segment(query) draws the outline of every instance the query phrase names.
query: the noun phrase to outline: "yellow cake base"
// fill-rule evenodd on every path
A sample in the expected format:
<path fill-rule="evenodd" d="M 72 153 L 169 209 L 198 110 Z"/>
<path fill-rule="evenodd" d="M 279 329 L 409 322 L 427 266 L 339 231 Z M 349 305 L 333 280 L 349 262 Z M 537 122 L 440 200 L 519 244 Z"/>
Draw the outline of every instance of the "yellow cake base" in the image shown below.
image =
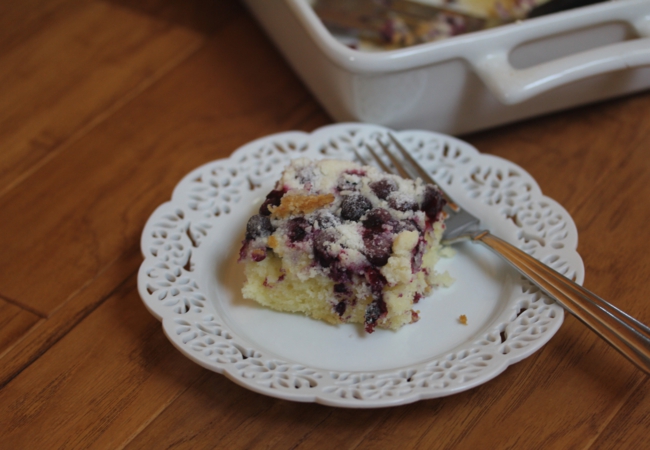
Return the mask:
<path fill-rule="evenodd" d="M 334 309 L 339 300 L 334 293 L 334 282 L 327 276 L 316 271 L 306 271 L 303 264 L 296 264 L 275 254 L 272 250 L 268 250 L 266 258 L 260 262 L 250 261 L 245 262 L 246 281 L 241 292 L 244 297 L 255 301 L 262 305 L 279 311 L 299 313 L 333 324 L 339 324 L 343 322 L 364 324 L 365 311 L 373 300 L 369 287 L 362 275 L 354 275 L 350 287 L 356 300 L 355 304 L 347 306 L 345 312 L 341 317 Z M 439 243 L 444 229 L 442 223 L 436 223 L 432 232 L 426 235 L 426 246 L 420 270 L 415 274 L 411 273 L 411 259 L 409 236 L 396 240 L 393 246 L 393 254 L 386 265 L 380 269 L 382 274 L 389 282 L 384 289 L 382 298 L 387 308 L 387 314 L 377 321 L 377 327 L 395 330 L 418 319 L 417 311 L 413 310 L 415 293 L 429 293 L 433 287 L 441 285 L 446 286 L 454 282 L 448 274 L 437 274 L 433 269 L 441 255 L 442 248 Z"/>

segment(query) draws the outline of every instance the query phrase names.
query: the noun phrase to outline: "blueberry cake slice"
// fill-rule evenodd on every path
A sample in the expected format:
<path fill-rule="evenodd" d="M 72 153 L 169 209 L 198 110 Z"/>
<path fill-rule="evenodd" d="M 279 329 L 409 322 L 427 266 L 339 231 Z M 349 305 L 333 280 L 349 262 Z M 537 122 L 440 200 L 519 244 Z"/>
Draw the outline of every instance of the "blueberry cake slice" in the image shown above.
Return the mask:
<path fill-rule="evenodd" d="M 301 313 L 331 323 L 363 323 L 370 334 L 377 327 L 395 330 L 418 319 L 418 314 L 412 307 L 436 285 L 447 285 L 451 280 L 447 274 L 435 274 L 434 267 L 441 253 L 440 239 L 444 229 L 442 208 L 446 203 L 437 187 L 383 173 L 374 167 L 360 165 L 349 161 L 329 160 L 314 161 L 302 158 L 293 160 L 259 209 L 260 213 L 249 218 L 239 260 L 245 264 L 246 281 L 242 290 L 244 297 L 276 310 Z"/>

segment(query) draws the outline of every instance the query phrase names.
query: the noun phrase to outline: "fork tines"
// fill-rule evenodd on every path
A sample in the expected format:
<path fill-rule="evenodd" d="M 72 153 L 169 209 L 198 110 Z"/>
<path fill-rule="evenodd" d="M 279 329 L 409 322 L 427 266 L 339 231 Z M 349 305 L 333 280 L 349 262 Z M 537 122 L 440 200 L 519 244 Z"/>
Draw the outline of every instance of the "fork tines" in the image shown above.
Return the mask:
<path fill-rule="evenodd" d="M 419 177 L 427 183 L 437 185 L 431 177 L 394 136 L 390 133 L 387 134 L 404 159 L 399 160 L 382 140 L 378 137 L 377 142 L 382 149 L 384 154 L 389 158 L 394 169 L 388 166 L 371 146 L 366 143 L 366 147 L 369 153 L 383 171 L 387 173 L 398 174 L 404 178 L 413 179 Z M 441 187 L 440 189 L 449 207 L 453 212 L 458 212 L 460 208 Z M 363 164 L 367 164 L 367 160 L 358 153 L 355 148 L 354 152 L 357 157 Z"/>

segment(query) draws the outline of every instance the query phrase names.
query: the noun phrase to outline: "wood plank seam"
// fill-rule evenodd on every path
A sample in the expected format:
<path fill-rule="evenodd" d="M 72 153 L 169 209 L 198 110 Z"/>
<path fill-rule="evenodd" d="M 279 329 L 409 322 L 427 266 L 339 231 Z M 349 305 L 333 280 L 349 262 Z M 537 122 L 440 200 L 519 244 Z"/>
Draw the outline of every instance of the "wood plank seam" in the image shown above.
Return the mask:
<path fill-rule="evenodd" d="M 34 309 L 27 305 L 25 305 L 16 300 L 4 295 L 0 292 L 0 300 L 3 300 L 19 308 L 29 312 L 46 320 L 47 316 L 42 312 Z"/>
<path fill-rule="evenodd" d="M 47 319 L 41 319 L 31 327 L 19 338 L 9 346 L 5 350 L 0 353 L 0 360 L 8 354 L 18 345 L 32 333 L 36 331 Z M 0 389 L 2 389 L 2 386 L 0 386 Z"/>
<path fill-rule="evenodd" d="M 66 305 L 69 301 L 82 292 L 105 273 L 114 264 L 127 254 L 132 251 L 132 247 L 128 247 L 126 250 L 118 254 L 114 259 L 109 262 L 91 278 L 81 285 L 78 289 L 74 291 L 63 301 L 53 309 L 47 317 L 51 317 Z M 119 287 L 133 274 L 129 273 L 125 278 L 118 283 Z M 107 299 L 106 297 L 101 299 L 100 304 Z M 98 304 L 92 309 L 94 310 Z M 115 290 L 114 288 L 111 293 Z M 135 273 L 137 274 L 137 269 Z"/>
<path fill-rule="evenodd" d="M 127 283 L 133 276 L 137 276 L 137 271 L 130 273 L 112 289 L 108 292 L 97 302 L 89 307 L 81 309 L 77 315 L 73 316 L 70 326 L 59 328 L 61 332 L 53 334 L 51 338 L 46 341 L 47 344 L 37 352 L 32 355 L 23 365 L 12 373 L 6 376 L 4 380 L 0 380 L 0 390 L 2 389 L 25 370 L 27 369 L 44 354 L 68 334 L 79 324 Z M 21 341 L 25 339 L 30 333 L 28 333 L 12 346 L 12 348 Z M 3 357 L 10 349 L 2 355 Z M 63 305 L 67 304 L 67 301 L 62 304 Z"/>

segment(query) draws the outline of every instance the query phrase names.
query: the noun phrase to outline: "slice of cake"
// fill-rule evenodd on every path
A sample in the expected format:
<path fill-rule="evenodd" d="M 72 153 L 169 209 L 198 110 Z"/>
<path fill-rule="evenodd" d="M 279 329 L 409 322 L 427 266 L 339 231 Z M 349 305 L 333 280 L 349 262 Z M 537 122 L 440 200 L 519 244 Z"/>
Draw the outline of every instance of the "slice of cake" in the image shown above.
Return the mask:
<path fill-rule="evenodd" d="M 437 275 L 433 269 L 440 255 L 440 241 L 444 228 L 442 209 L 445 201 L 437 187 L 383 173 L 374 167 L 361 165 L 348 161 L 295 159 L 285 170 L 282 176 L 259 209 L 259 214 L 252 216 L 246 225 L 246 234 L 240 253 L 240 261 L 245 264 L 246 281 L 242 290 L 243 296 L 276 310 L 301 313 L 334 324 L 345 322 L 363 323 L 368 334 L 378 327 L 395 330 L 418 319 L 418 313 L 412 307 L 436 285 L 449 283 L 448 275 Z"/>

